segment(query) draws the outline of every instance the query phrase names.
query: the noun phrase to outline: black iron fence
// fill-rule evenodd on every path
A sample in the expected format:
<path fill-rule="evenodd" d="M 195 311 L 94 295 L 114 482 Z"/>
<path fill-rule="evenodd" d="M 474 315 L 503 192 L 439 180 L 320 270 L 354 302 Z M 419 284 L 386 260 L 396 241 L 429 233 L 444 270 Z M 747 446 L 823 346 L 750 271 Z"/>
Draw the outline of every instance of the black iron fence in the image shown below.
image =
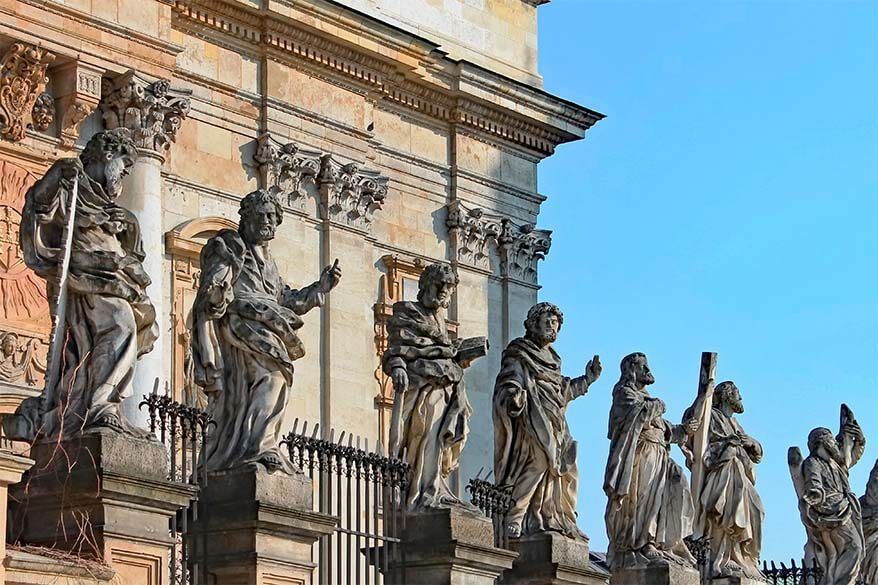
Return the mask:
<path fill-rule="evenodd" d="M 323 585 L 381 585 L 389 569 L 404 570 L 400 538 L 405 526 L 405 511 L 403 503 L 409 468 L 403 461 L 387 456 L 379 440 L 375 451 L 370 451 L 368 440 L 342 432 L 337 437 L 332 429 L 327 439 L 321 438 L 318 425 L 313 425 L 310 435 L 306 421 L 300 431 L 298 418 L 292 430 L 282 441 L 294 463 L 312 479 L 315 511 L 336 516 L 339 522 L 333 534 L 316 544 L 317 582 Z"/>
<path fill-rule="evenodd" d="M 165 446 L 168 456 L 168 480 L 202 487 L 206 486 L 207 476 L 200 460 L 201 451 L 206 442 L 208 432 L 212 422 L 208 414 L 196 408 L 186 406 L 174 401 L 170 397 L 155 394 L 145 395 L 140 407 L 147 407 L 151 431 Z M 197 490 L 194 499 L 171 519 L 169 531 L 173 543 L 169 561 L 170 585 L 208 585 L 208 570 L 206 558 L 190 555 L 194 548 L 188 528 L 198 521 L 200 508 Z M 200 546 L 200 551 L 206 551 L 206 546 Z"/>
<path fill-rule="evenodd" d="M 509 549 L 509 539 L 506 527 L 507 516 L 514 503 L 511 493 L 512 486 L 500 487 L 489 481 L 490 473 L 481 479 L 482 469 L 469 482 L 466 488 L 471 497 L 471 503 L 481 510 L 486 516 L 492 520 L 494 531 L 494 545 L 499 548 Z"/>
<path fill-rule="evenodd" d="M 821 581 L 824 572 L 814 560 L 811 565 L 807 565 L 803 560 L 799 566 L 793 558 L 788 566 L 782 561 L 778 567 L 775 561 L 763 562 L 763 567 L 762 571 L 767 581 L 773 585 L 816 585 Z"/>

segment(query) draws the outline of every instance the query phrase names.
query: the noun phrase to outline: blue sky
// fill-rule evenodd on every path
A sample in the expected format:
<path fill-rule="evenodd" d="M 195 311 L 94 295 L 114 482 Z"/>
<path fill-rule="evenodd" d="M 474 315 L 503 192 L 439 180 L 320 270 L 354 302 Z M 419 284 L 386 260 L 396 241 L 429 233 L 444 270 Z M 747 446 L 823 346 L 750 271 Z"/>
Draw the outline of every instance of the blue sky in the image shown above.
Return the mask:
<path fill-rule="evenodd" d="M 603 474 L 608 446 L 605 427 L 620 358 L 633 350 L 646 351 L 657 379 L 653 391 L 667 401 L 669 418 L 678 419 L 695 394 L 701 350 L 719 352 L 718 379 L 733 379 L 741 389 L 748 411 L 740 418 L 747 431 L 762 442 L 767 454 L 758 469 L 758 486 L 767 510 L 763 558 L 801 558 L 804 539 L 785 458 L 789 445 L 805 446 L 807 434 L 816 425 L 837 429 L 839 403 L 848 402 L 872 442 L 850 477 L 858 495 L 878 454 L 878 276 L 878 2 L 730 2 L 556 0 L 540 8 L 540 64 L 546 90 L 607 114 L 583 141 L 564 146 L 540 166 L 540 191 L 549 197 L 540 216 L 540 227 L 554 230 L 553 248 L 541 267 L 542 299 L 559 303 L 567 317 L 557 345 L 569 375 L 579 375 L 592 353 L 601 354 L 605 375 L 568 410 L 571 426 L 580 446 L 580 522 L 597 550 L 605 550 Z"/>

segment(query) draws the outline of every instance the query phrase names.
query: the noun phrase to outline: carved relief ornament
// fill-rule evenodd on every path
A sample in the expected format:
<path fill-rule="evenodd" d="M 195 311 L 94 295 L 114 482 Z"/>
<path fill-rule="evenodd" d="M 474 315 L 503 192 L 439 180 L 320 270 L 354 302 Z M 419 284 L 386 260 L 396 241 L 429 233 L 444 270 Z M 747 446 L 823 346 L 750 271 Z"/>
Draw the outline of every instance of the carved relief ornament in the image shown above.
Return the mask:
<path fill-rule="evenodd" d="M 168 80 L 151 81 L 133 70 L 105 84 L 103 97 L 100 104 L 106 128 L 111 129 L 122 127 L 128 128 L 131 132 L 138 148 L 156 152 L 161 152 L 170 148 L 183 121 L 187 117 L 190 110 L 190 91 L 172 89 Z"/>
<path fill-rule="evenodd" d="M 321 195 L 320 206 L 325 219 L 341 222 L 352 227 L 368 230 L 373 220 L 374 213 L 382 208 L 388 192 L 387 183 L 388 179 L 376 171 L 364 170 L 355 162 L 343 164 L 337 161 L 329 154 L 323 154 L 320 159 L 320 169 L 317 180 Z"/>
<path fill-rule="evenodd" d="M 32 119 L 33 107 L 48 81 L 46 74 L 47 67 L 54 61 L 55 56 L 46 50 L 29 44 L 17 42 L 13 43 L 0 62 L 0 136 L 14 142 L 22 140 L 26 135 L 26 131 L 33 123 Z"/>
<path fill-rule="evenodd" d="M 258 166 L 263 187 L 277 192 L 285 203 L 292 207 L 303 208 L 309 185 L 316 191 L 316 179 L 320 170 L 320 152 L 301 149 L 293 142 L 278 145 L 267 132 L 257 139 L 257 149 L 253 159 Z"/>
<path fill-rule="evenodd" d="M 538 229 L 532 224 L 519 224 L 508 218 L 488 213 L 479 208 L 466 209 L 458 200 L 448 205 L 448 215 L 446 223 L 451 233 L 459 263 L 479 268 L 490 268 L 490 257 L 497 257 L 501 276 L 535 284 L 537 280 L 537 261 L 544 259 L 551 246 L 551 231 Z"/>

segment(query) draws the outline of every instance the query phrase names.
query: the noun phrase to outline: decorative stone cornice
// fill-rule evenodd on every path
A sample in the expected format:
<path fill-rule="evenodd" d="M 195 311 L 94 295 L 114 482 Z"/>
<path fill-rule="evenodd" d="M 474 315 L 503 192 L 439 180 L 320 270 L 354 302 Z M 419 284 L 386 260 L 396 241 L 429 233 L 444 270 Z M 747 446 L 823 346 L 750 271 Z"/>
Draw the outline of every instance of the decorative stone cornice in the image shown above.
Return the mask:
<path fill-rule="evenodd" d="M 42 48 L 24 43 L 15 42 L 0 60 L 0 137 L 15 142 L 22 140 L 26 135 L 28 127 L 32 125 L 32 114 L 35 103 L 48 81 L 46 73 L 48 66 L 56 59 L 53 54 Z"/>
<path fill-rule="evenodd" d="M 255 51 L 268 48 L 269 58 L 313 71 L 339 85 L 358 88 L 379 100 L 387 100 L 442 121 L 460 125 L 499 141 L 513 144 L 543 157 L 552 153 L 558 144 L 579 139 L 603 115 L 467 62 L 452 60 L 434 43 L 358 13 L 339 8 L 328 10 L 316 3 L 294 2 L 293 9 L 308 17 L 299 19 L 268 9 L 257 9 L 227 0 L 175 0 L 173 25 L 177 28 L 212 38 L 221 43 L 231 40 L 238 44 L 251 45 Z M 328 31 L 353 31 L 364 40 L 358 46 L 350 43 L 347 35 Z"/>
<path fill-rule="evenodd" d="M 138 148 L 160 153 L 170 148 L 183 121 L 189 113 L 191 91 L 171 89 L 169 80 L 159 80 L 151 81 L 133 70 L 105 83 L 100 105 L 105 125 L 109 129 L 123 127 L 132 131 L 133 137 Z"/>
<path fill-rule="evenodd" d="M 320 171 L 320 152 L 301 149 L 295 143 L 289 142 L 280 146 L 267 132 L 257 139 L 257 146 L 254 160 L 258 167 L 262 187 L 276 192 L 288 206 L 303 209 L 308 185 L 313 186 L 316 192 L 316 179 Z"/>
<path fill-rule="evenodd" d="M 495 256 L 499 262 L 500 276 L 533 284 L 537 282 L 537 261 L 544 259 L 551 246 L 551 231 L 538 229 L 532 224 L 519 224 L 507 217 L 488 213 L 479 208 L 466 209 L 458 200 L 447 205 L 448 213 L 446 224 L 450 231 L 459 262 L 476 268 L 490 269 L 490 257 Z"/>
<path fill-rule="evenodd" d="M 361 169 L 358 163 L 352 162 L 344 164 L 337 161 L 330 154 L 323 154 L 320 158 L 320 168 L 317 180 L 321 195 L 320 207 L 323 219 L 340 222 L 352 227 L 366 230 L 370 228 L 375 212 L 381 209 L 388 192 L 387 184 L 388 178 L 381 175 L 376 171 Z"/>

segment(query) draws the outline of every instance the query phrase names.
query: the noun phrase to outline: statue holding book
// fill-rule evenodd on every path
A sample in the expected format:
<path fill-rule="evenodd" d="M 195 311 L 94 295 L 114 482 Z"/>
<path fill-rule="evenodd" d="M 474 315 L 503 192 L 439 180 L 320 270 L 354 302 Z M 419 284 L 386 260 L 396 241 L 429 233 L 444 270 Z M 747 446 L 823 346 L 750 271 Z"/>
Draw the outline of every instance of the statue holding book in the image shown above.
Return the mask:
<path fill-rule="evenodd" d="M 426 267 L 419 279 L 419 290 L 416 302 L 401 301 L 394 304 L 392 315 L 387 324 L 388 348 L 383 355 L 383 369 L 393 382 L 395 394 L 390 433 L 390 454 L 403 459 L 411 466 L 405 505 L 410 511 L 457 506 L 468 507 L 452 491 L 448 482 L 449 475 L 458 468 L 461 453 L 467 437 L 472 410 L 463 383 L 464 370 L 476 359 L 485 355 L 488 347 L 487 338 L 481 337 L 458 340 L 449 335 L 443 311 L 448 305 L 459 279 L 448 264 L 436 263 Z"/>

